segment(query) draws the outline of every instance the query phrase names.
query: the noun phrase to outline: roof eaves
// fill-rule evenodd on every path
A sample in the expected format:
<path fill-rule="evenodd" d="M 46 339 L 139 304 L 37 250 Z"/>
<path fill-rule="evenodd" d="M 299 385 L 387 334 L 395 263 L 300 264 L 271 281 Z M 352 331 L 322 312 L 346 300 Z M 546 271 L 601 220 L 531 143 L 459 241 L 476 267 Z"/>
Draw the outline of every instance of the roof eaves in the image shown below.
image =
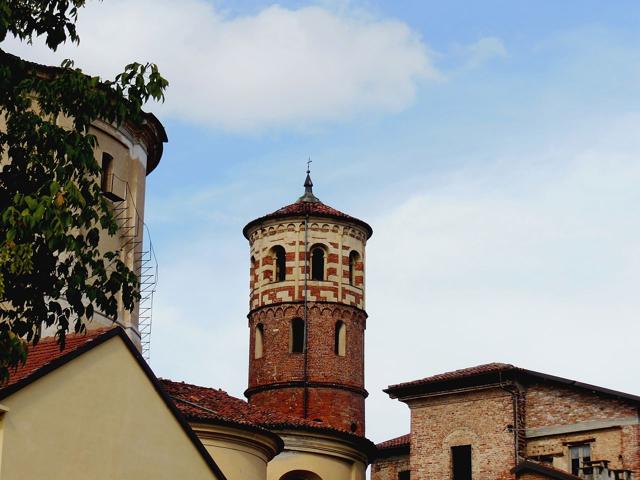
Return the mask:
<path fill-rule="evenodd" d="M 260 423 L 263 427 L 274 430 L 297 430 L 307 432 L 314 432 L 327 434 L 356 444 L 366 455 L 370 464 L 377 457 L 378 450 L 375 444 L 370 440 L 363 436 L 356 435 L 348 432 L 328 427 L 296 423 L 279 422 L 267 423 Z"/>
<path fill-rule="evenodd" d="M 282 208 L 273 212 L 255 219 L 246 224 L 242 231 L 245 238 L 249 239 L 249 230 L 262 224 L 270 220 L 275 220 L 283 218 L 305 217 L 307 214 L 309 217 L 322 218 L 329 218 L 348 223 L 359 225 L 365 232 L 368 240 L 373 234 L 373 229 L 369 224 L 355 217 L 339 212 L 339 214 L 324 212 L 311 212 L 307 213 L 301 212 L 281 212 Z"/>
<path fill-rule="evenodd" d="M 475 387 L 503 382 L 508 380 L 525 381 L 532 379 L 575 387 L 581 389 L 590 391 L 594 393 L 617 398 L 636 403 L 640 403 L 640 396 L 635 395 L 556 376 L 522 368 L 507 364 L 502 364 L 504 368 L 496 368 L 492 370 L 455 376 L 455 372 L 449 372 L 451 378 L 446 378 L 446 374 L 442 374 L 442 378 L 432 380 L 428 377 L 424 379 L 391 385 L 383 390 L 392 398 L 399 398 L 428 393 L 444 392 L 458 388 Z"/>
<path fill-rule="evenodd" d="M 198 415 L 194 413 L 182 413 L 189 421 L 196 421 L 204 424 L 219 425 L 237 428 L 246 431 L 256 434 L 260 434 L 273 440 L 277 446 L 277 454 L 283 451 L 284 447 L 284 443 L 280 436 L 272 432 L 263 426 L 247 422 L 243 422 L 231 419 L 218 414 L 207 408 L 198 404 L 173 395 L 169 395 L 172 400 L 185 403 L 189 405 L 201 409 L 204 415 Z"/>
<path fill-rule="evenodd" d="M 525 375 L 542 380 L 576 387 L 577 388 L 591 391 L 591 392 L 619 398 L 636 403 L 640 403 L 640 396 L 635 395 L 590 384 L 584 383 L 579 381 L 525 369 L 517 368 L 517 371 Z"/>

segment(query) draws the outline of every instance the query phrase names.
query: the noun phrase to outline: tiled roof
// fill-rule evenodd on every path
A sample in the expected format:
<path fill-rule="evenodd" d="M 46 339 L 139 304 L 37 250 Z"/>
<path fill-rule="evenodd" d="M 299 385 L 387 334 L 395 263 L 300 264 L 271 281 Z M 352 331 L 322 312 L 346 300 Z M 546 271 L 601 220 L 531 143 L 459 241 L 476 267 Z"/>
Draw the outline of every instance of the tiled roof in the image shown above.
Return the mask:
<path fill-rule="evenodd" d="M 522 368 L 510 364 L 500 363 L 490 363 L 439 374 L 423 378 L 418 380 L 391 385 L 384 391 L 394 398 L 421 393 L 447 391 L 453 388 L 486 385 L 506 381 L 514 380 L 541 383 L 551 383 L 580 389 L 601 395 L 619 398 L 636 403 L 640 403 L 640 396 L 614 390 L 569 379 Z"/>
<path fill-rule="evenodd" d="M 376 445 L 379 450 L 383 450 L 386 449 L 406 446 L 410 445 L 411 438 L 411 434 L 407 434 L 385 441 Z"/>
<path fill-rule="evenodd" d="M 275 428 L 277 426 L 309 427 L 314 428 L 323 427 L 316 422 L 295 417 L 284 415 L 278 412 L 270 412 L 250 404 L 244 400 L 232 396 L 222 390 L 194 385 L 182 382 L 177 382 L 166 379 L 160 379 L 161 384 L 169 395 L 176 400 L 176 405 L 187 418 L 206 420 L 220 420 L 242 424 L 250 426 Z"/>
<path fill-rule="evenodd" d="M 176 406 L 185 417 L 192 421 L 199 421 L 229 424 L 258 429 L 275 430 L 296 429 L 336 435 L 361 444 L 363 449 L 372 457 L 375 451 L 375 445 L 367 439 L 347 431 L 325 426 L 321 423 L 268 411 L 252 405 L 241 399 L 232 396 L 222 390 L 163 379 L 159 379 L 163 388 L 174 401 Z"/>
<path fill-rule="evenodd" d="M 267 220 L 281 218 L 301 216 L 308 215 L 312 216 L 333 218 L 358 224 L 365 229 L 369 238 L 372 234 L 372 228 L 366 222 L 339 211 L 319 201 L 312 202 L 298 201 L 298 202 L 285 206 L 275 211 L 252 221 L 244 227 L 243 232 L 246 238 L 249 227 Z"/>
<path fill-rule="evenodd" d="M 495 373 L 505 371 L 510 371 L 516 369 L 513 365 L 501 363 L 490 363 L 477 366 L 466 368 L 438 374 L 413 381 L 392 385 L 388 388 L 392 389 L 413 386 L 425 385 L 442 381 L 462 379 L 465 378 L 488 373 Z"/>
<path fill-rule="evenodd" d="M 71 334 L 66 336 L 65 348 L 61 351 L 56 338 L 52 337 L 46 337 L 39 341 L 37 345 L 29 347 L 26 364 L 20 366 L 15 370 L 10 371 L 10 377 L 9 382 L 1 386 L 3 389 L 26 379 L 59 358 L 69 353 L 94 340 L 111 329 L 109 328 L 102 328 L 88 331 L 82 334 Z"/>
<path fill-rule="evenodd" d="M 258 427 L 262 424 L 267 424 L 279 420 L 274 416 L 269 414 L 241 399 L 231 396 L 222 390 L 194 385 L 182 382 L 177 382 L 166 379 L 160 379 L 160 382 L 167 393 L 174 399 L 179 410 L 188 418 L 206 420 L 220 420 Z"/>

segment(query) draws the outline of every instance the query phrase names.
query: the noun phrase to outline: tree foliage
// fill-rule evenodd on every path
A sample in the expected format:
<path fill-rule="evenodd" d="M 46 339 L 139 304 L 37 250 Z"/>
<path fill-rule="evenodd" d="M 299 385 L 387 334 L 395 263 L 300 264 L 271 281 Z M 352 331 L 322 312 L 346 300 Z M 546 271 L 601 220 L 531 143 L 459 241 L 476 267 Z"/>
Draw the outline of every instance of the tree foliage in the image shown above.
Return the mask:
<path fill-rule="evenodd" d="M 89 131 L 90 124 L 98 119 L 117 125 L 125 123 L 140 126 L 144 120 L 143 104 L 151 99 L 162 100 L 167 83 L 154 64 L 131 63 L 111 82 L 86 75 L 68 59 L 58 68 L 38 66 L 11 55 L 0 48 L 0 382 L 7 380 L 13 368 L 26 360 L 28 345 L 38 343 L 43 326 L 55 328 L 57 339 L 63 349 L 67 331 L 82 332 L 97 309 L 113 319 L 117 316 L 119 297 L 127 310 L 132 310 L 139 296 L 137 276 L 125 264 L 117 251 L 101 251 L 98 246 L 101 235 L 116 235 L 118 227 L 109 203 L 102 194 L 98 179 L 100 168 L 94 156 L 97 140 Z M 49 49 L 55 50 L 65 41 L 79 42 L 75 27 L 79 8 L 85 4 L 84 0 L 0 0 L 0 43 L 10 34 L 27 42 L 42 34 Z M 72 127 L 61 125 L 62 118 L 71 119 Z"/>

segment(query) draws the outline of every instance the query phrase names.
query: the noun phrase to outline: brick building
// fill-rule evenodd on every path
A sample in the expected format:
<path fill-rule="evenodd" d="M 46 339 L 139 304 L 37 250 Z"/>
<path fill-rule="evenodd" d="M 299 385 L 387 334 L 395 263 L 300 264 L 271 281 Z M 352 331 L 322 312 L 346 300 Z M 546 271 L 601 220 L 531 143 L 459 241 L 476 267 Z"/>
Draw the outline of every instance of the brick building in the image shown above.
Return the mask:
<path fill-rule="evenodd" d="M 364 222 L 322 203 L 313 193 L 311 179 L 307 171 L 304 193 L 296 202 L 249 222 L 243 232 L 250 246 L 250 291 L 248 321 L 250 350 L 247 401 L 232 397 L 217 389 L 164 380 L 162 384 L 205 446 L 209 450 L 229 479 L 308 480 L 365 480 L 367 467 L 375 456 L 376 446 L 365 437 L 364 336 L 366 324 L 364 271 L 366 242 L 372 235 L 372 228 Z"/>
<path fill-rule="evenodd" d="M 384 392 L 408 405 L 411 412 L 411 433 L 379 444 L 379 455 L 372 468 L 372 480 L 440 479 L 469 480 L 545 479 L 634 480 L 640 477 L 640 397 L 504 364 L 493 363 L 437 375 L 388 387 Z"/>

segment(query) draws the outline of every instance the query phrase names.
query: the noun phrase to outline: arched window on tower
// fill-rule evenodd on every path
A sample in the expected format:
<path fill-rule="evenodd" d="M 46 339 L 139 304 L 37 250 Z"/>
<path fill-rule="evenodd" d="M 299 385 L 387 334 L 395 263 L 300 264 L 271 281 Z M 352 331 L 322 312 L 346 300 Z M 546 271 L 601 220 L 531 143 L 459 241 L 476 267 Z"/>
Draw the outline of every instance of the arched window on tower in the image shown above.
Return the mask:
<path fill-rule="evenodd" d="M 254 256 L 251 256 L 250 263 L 250 290 L 252 293 L 256 285 L 257 265 L 257 264 L 256 260 Z"/>
<path fill-rule="evenodd" d="M 303 319 L 298 318 L 294 318 L 291 322 L 290 343 L 290 353 L 304 353 L 305 328 L 305 323 Z"/>
<path fill-rule="evenodd" d="M 279 282 L 285 281 L 286 277 L 286 262 L 285 251 L 283 247 L 278 245 L 272 248 L 272 256 L 274 264 L 274 281 Z"/>
<path fill-rule="evenodd" d="M 359 253 L 354 250 L 349 253 L 349 281 L 350 285 L 356 285 L 356 279 L 357 265 L 359 261 Z"/>
<path fill-rule="evenodd" d="M 320 281 L 324 280 L 325 274 L 325 249 L 320 245 L 312 247 L 311 252 L 311 279 Z"/>
<path fill-rule="evenodd" d="M 346 356 L 346 324 L 340 320 L 335 323 L 335 330 L 334 351 L 336 355 L 342 356 Z"/>
<path fill-rule="evenodd" d="M 255 328 L 254 349 L 254 358 L 257 359 L 261 358 L 263 355 L 264 330 L 263 323 L 258 323 Z"/>

